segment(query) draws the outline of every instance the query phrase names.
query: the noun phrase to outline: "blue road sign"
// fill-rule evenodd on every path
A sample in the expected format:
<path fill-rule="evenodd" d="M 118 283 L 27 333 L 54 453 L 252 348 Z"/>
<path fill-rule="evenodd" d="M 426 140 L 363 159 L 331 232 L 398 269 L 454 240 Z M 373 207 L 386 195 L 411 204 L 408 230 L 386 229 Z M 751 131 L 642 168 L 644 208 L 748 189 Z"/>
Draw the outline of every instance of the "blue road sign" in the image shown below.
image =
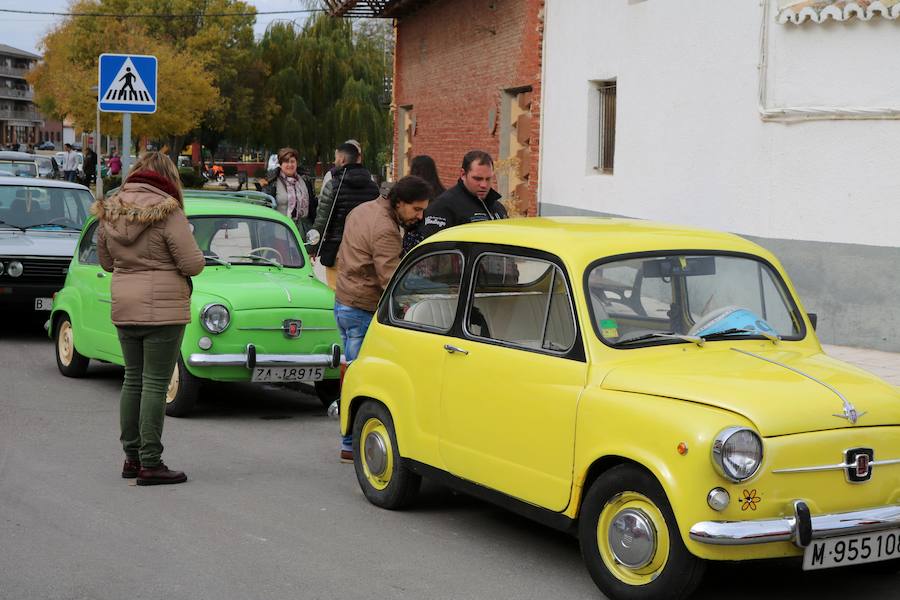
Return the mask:
<path fill-rule="evenodd" d="M 102 54 L 99 58 L 99 74 L 98 93 L 99 109 L 104 112 L 149 113 L 156 113 L 157 101 L 157 60 L 155 56 L 111 54 Z"/>

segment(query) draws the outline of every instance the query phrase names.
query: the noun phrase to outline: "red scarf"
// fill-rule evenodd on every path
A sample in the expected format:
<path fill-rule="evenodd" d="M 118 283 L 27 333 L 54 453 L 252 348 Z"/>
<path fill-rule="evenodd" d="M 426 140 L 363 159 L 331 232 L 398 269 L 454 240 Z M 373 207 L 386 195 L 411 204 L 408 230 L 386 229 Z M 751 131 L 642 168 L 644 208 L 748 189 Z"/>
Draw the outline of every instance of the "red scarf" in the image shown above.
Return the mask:
<path fill-rule="evenodd" d="M 168 179 L 154 171 L 148 170 L 143 170 L 133 173 L 126 178 L 126 183 L 142 183 L 150 185 L 164 192 L 177 199 L 181 197 L 177 186 Z"/>

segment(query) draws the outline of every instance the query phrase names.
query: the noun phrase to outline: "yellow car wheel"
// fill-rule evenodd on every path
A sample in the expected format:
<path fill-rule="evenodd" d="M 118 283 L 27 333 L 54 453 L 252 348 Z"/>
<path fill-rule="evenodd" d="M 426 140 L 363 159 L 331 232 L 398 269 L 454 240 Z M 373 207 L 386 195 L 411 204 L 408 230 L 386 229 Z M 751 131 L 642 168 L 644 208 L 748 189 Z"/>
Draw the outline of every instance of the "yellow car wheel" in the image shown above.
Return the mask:
<path fill-rule="evenodd" d="M 64 376 L 76 378 L 83 377 L 88 369 L 89 359 L 78 352 L 75 347 L 74 331 L 69 316 L 63 313 L 56 320 L 54 331 L 55 352 L 58 369 Z"/>
<path fill-rule="evenodd" d="M 366 401 L 356 413 L 353 424 L 353 442 L 354 464 L 358 481 L 366 498 L 375 505 L 388 509 L 399 509 L 409 504 L 417 494 L 422 478 L 405 466 L 399 453 L 396 435 L 390 412 L 381 404 L 374 401 Z"/>
<path fill-rule="evenodd" d="M 651 474 L 635 465 L 620 465 L 604 473 L 592 484 L 583 501 L 579 523 L 579 539 L 585 564 L 597 586 L 609 597 L 638 600 L 686 598 L 692 593 L 702 578 L 706 563 L 688 552 L 682 540 L 670 506 L 662 488 Z"/>

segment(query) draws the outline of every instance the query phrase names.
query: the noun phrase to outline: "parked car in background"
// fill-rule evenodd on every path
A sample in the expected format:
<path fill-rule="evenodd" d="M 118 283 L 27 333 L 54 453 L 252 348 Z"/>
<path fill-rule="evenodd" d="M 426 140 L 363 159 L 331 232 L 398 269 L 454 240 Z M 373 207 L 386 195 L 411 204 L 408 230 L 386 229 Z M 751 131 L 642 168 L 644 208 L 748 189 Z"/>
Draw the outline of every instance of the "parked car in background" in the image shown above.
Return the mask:
<path fill-rule="evenodd" d="M 477 223 L 446 229 L 420 244 L 406 256 L 384 293 L 359 355 L 346 371 L 341 398 L 341 430 L 352 434 L 356 477 L 368 501 L 391 510 L 412 503 L 423 475 L 579 536 L 582 557 L 594 582 L 609 599 L 686 598 L 699 584 L 707 562 L 797 557 L 805 571 L 860 564 L 886 572 L 900 569 L 900 390 L 869 373 L 825 355 L 814 332 L 816 320 L 805 312 L 787 275 L 773 254 L 739 236 L 624 219 L 534 218 Z"/>
<path fill-rule="evenodd" d="M 36 150 L 55 150 L 55 144 L 49 140 L 45 140 L 36 146 Z"/>
<path fill-rule="evenodd" d="M 52 296 L 63 286 L 82 226 L 87 219 L 93 198 L 88 189 L 80 185 L 63 181 L 18 177 L 0 177 L 0 291 L 0 307 L 49 312 L 52 307 Z"/>
<path fill-rule="evenodd" d="M 39 167 L 34 155 L 22 152 L 8 151 L 0 151 L 0 176 L 27 177 L 39 177 Z"/>
<path fill-rule="evenodd" d="M 247 382 L 312 386 L 322 403 L 326 406 L 339 396 L 340 339 L 333 314 L 334 293 L 313 275 L 312 267 L 293 221 L 275 210 L 272 197 L 256 192 L 228 193 L 185 189 L 185 210 L 195 237 L 207 260 L 206 269 L 192 280 L 191 311 L 194 319 L 186 328 L 177 365 L 168 390 L 166 412 L 171 416 L 185 416 L 193 409 L 202 381 Z M 124 365 L 115 326 L 111 322 L 110 275 L 99 266 L 96 246 L 98 222 L 92 218 L 84 229 L 63 290 L 55 298 L 49 332 L 55 343 L 58 369 L 65 377 L 84 377 L 91 359 Z"/>
<path fill-rule="evenodd" d="M 63 175 L 61 170 L 54 157 L 41 155 L 33 155 L 34 159 L 37 164 L 39 177 L 49 179 L 61 179 Z"/>

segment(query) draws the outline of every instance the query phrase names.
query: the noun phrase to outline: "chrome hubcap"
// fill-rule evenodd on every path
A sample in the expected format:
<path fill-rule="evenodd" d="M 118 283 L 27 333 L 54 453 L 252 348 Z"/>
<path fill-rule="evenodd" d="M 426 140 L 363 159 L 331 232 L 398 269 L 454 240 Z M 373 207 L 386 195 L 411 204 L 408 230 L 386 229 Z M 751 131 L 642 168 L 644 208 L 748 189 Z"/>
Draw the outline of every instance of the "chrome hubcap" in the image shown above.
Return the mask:
<path fill-rule="evenodd" d="M 367 465 L 371 473 L 376 476 L 380 476 L 384 473 L 387 463 L 387 448 L 381 436 L 375 432 L 371 432 L 366 436 L 364 447 L 364 451 Z"/>
<path fill-rule="evenodd" d="M 644 567 L 650 563 L 655 553 L 657 544 L 656 533 L 651 520 L 643 511 L 629 508 L 621 511 L 613 519 L 608 532 L 608 542 L 616 560 L 628 568 L 637 569 Z"/>

